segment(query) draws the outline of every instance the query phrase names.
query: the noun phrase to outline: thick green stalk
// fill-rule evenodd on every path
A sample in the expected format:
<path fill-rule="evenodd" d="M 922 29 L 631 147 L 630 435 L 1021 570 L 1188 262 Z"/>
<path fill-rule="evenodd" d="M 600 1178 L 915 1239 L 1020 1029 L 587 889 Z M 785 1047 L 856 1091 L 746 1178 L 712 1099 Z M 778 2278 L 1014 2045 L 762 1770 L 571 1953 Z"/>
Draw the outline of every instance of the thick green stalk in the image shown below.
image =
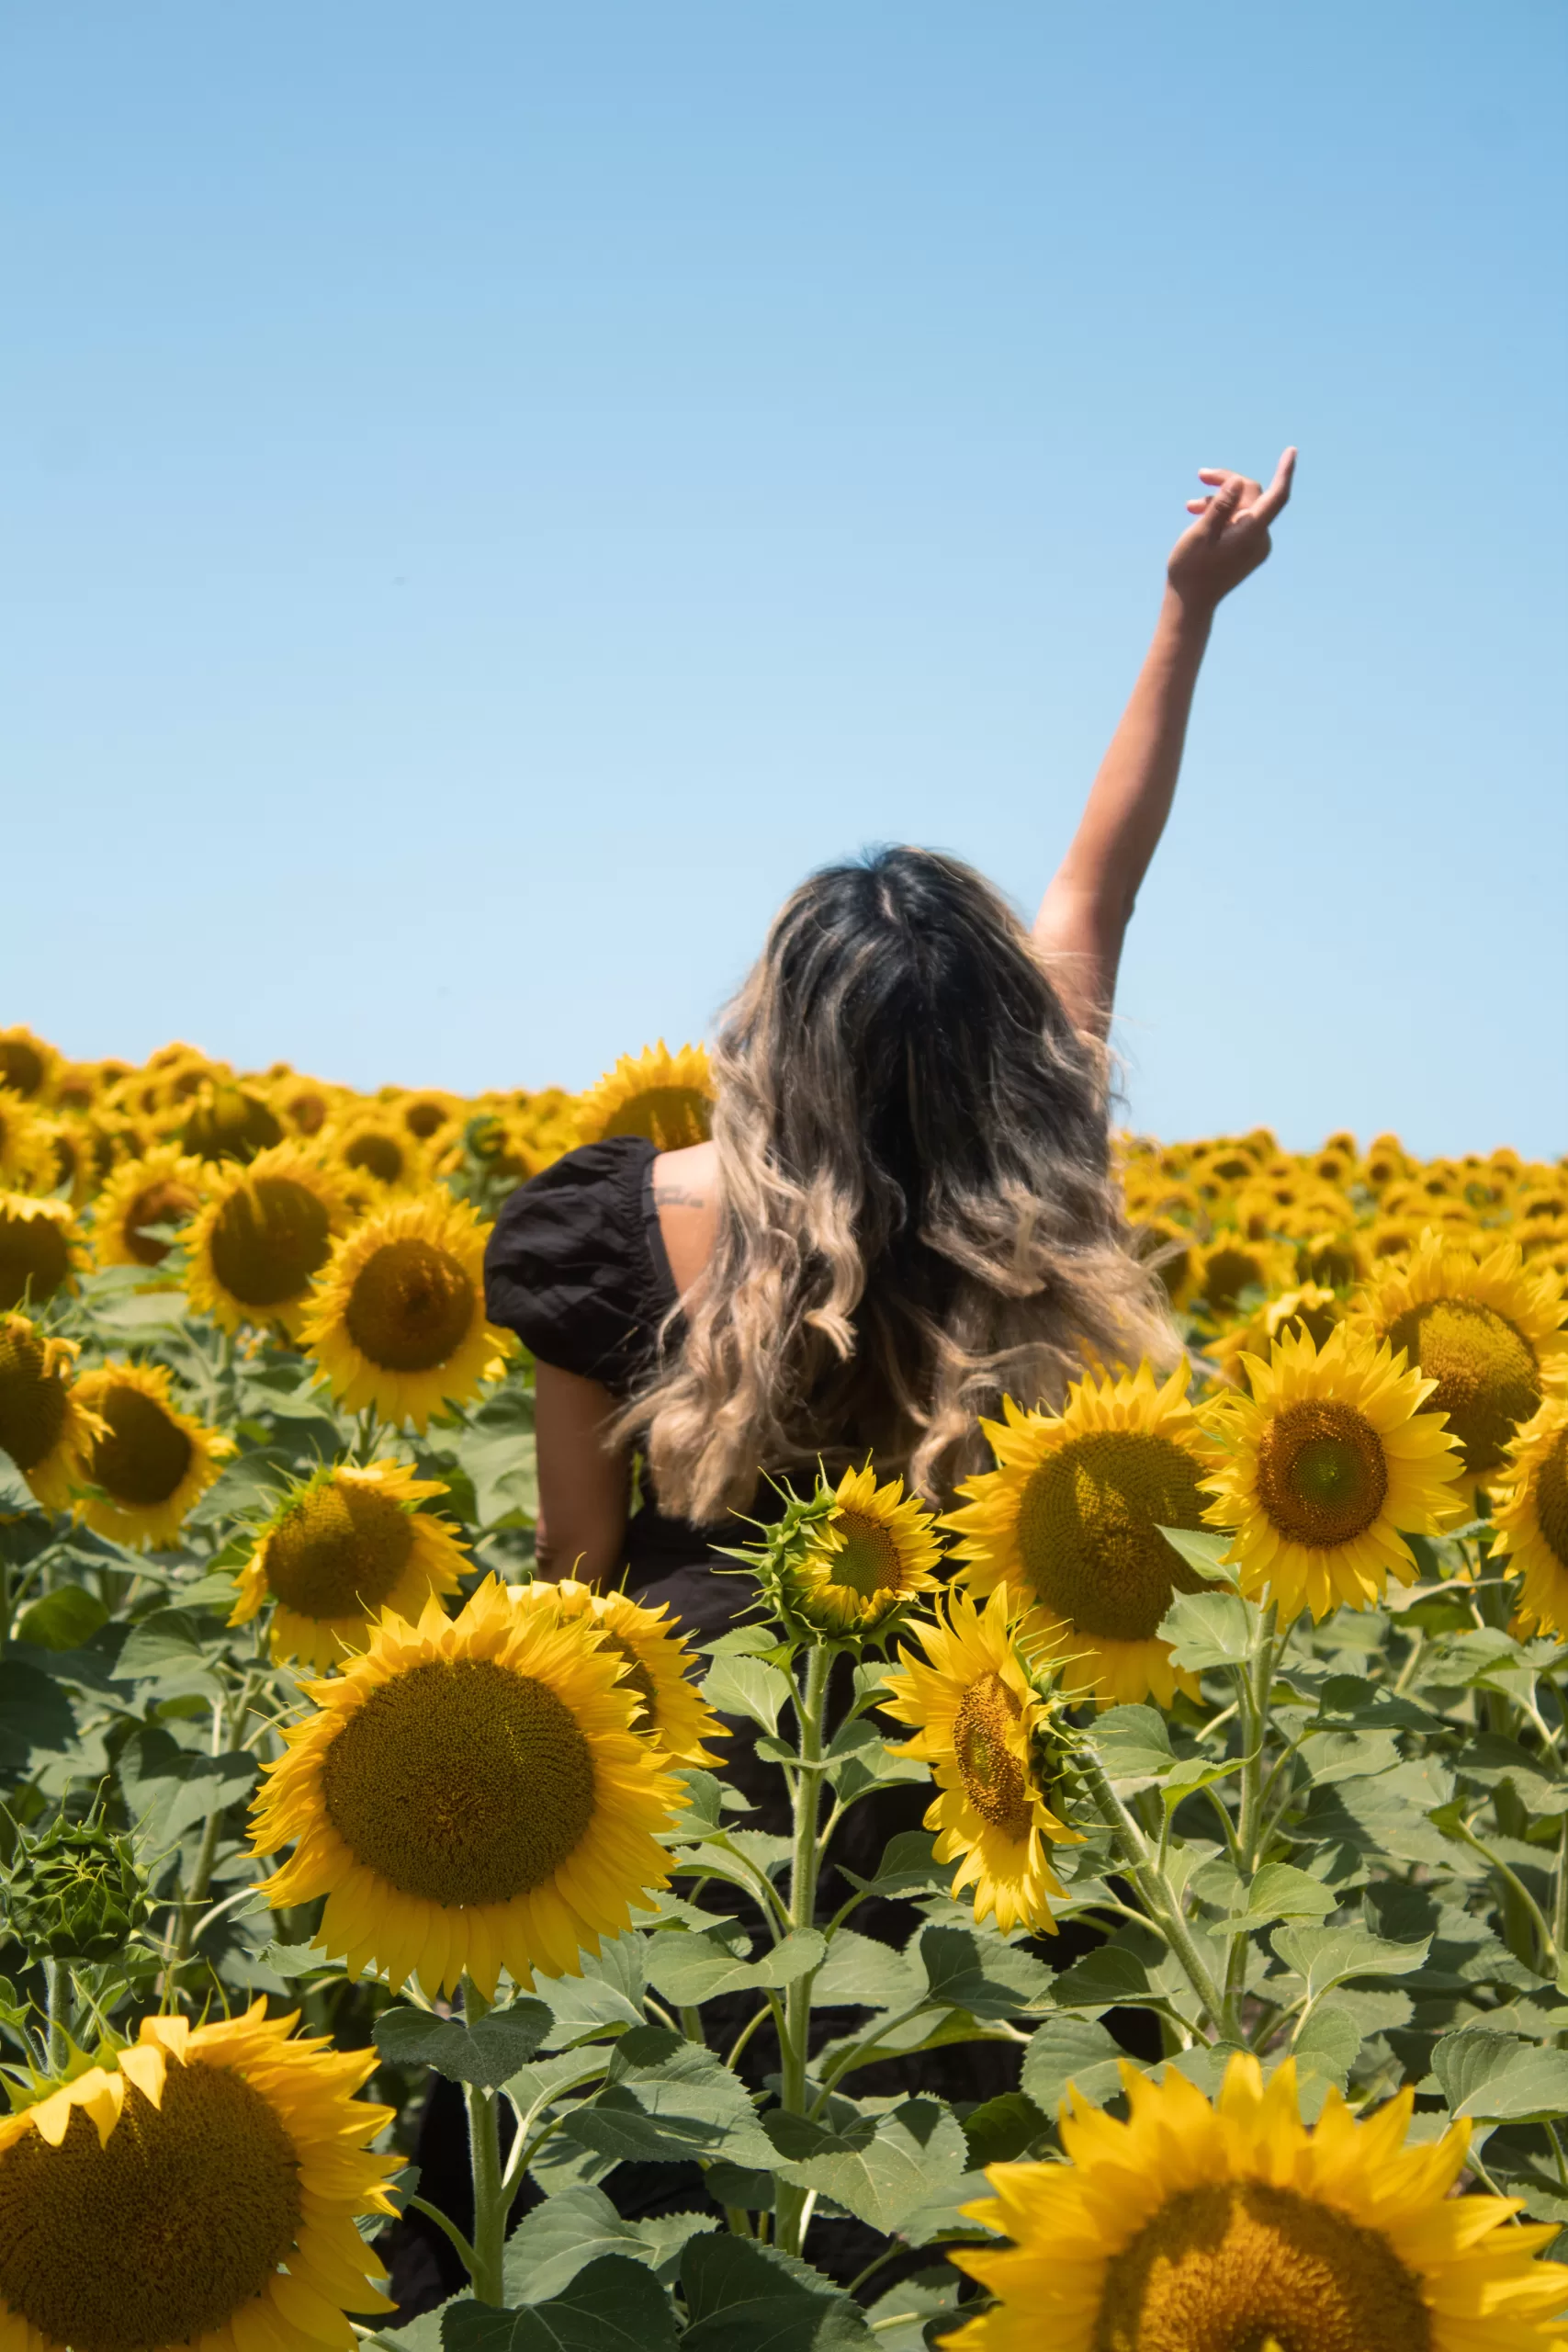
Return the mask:
<path fill-rule="evenodd" d="M 823 1726 L 831 1651 L 820 1642 L 809 1652 L 798 1713 L 800 1770 L 795 1776 L 793 1844 L 789 1914 L 792 1929 L 814 1926 L 820 1859 L 818 1838 Z M 809 1975 L 794 1980 L 786 1989 L 781 2053 L 781 2106 L 785 2112 L 806 2112 L 812 1979 Z M 800 2253 L 807 2210 L 806 2192 L 781 2182 L 777 2191 L 775 2242 L 786 2253 Z"/>
<path fill-rule="evenodd" d="M 1149 1920 L 1174 1953 L 1216 2032 L 1224 2031 L 1227 2023 L 1224 1999 L 1197 1946 L 1179 1899 L 1151 1858 L 1145 1838 L 1117 1795 L 1092 1749 L 1086 1744 L 1075 1758 L 1075 1767 L 1101 1817 L 1111 1830 L 1124 1864 L 1138 1891 Z"/>
<path fill-rule="evenodd" d="M 1250 1657 L 1236 1677 L 1245 1745 L 1240 1775 L 1240 1814 L 1237 1831 L 1236 1868 L 1244 1882 L 1249 1882 L 1260 1865 L 1263 1838 L 1263 1761 L 1275 1655 L 1275 1609 L 1272 1603 L 1259 1615 L 1258 1629 Z M 1245 1989 L 1249 1941 L 1246 1929 L 1238 1929 L 1231 1936 L 1226 1962 L 1225 1996 L 1227 2022 L 1240 2040 L 1240 2004 Z"/>
<path fill-rule="evenodd" d="M 498 2094 L 465 2083 L 463 2089 L 468 2132 L 474 2205 L 470 2274 L 475 2300 L 498 2307 L 504 2306 L 504 2247 L 509 2200 L 504 2188 L 500 2146 Z M 461 1987 L 465 2020 L 471 2026 L 489 2012 L 491 2004 L 466 1974 Z"/>
<path fill-rule="evenodd" d="M 63 1960 L 50 1958 L 44 1963 L 46 1998 L 48 2071 L 52 2075 L 62 2075 L 68 2063 L 68 2038 L 73 2022 L 69 1966 Z"/>

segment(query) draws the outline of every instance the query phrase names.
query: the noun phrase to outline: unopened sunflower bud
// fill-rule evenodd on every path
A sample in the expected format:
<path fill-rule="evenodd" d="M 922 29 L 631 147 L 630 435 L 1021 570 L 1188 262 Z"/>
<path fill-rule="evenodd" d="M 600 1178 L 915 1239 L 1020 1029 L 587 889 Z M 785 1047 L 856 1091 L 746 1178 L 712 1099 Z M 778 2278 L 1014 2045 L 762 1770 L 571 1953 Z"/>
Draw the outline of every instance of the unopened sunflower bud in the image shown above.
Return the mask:
<path fill-rule="evenodd" d="M 146 1883 L 135 1862 L 129 1840 L 99 1824 L 68 1824 L 62 1816 L 36 1840 L 22 1839 L 0 1903 L 6 1928 L 34 1958 L 94 1962 L 115 1958 L 147 1916 Z"/>

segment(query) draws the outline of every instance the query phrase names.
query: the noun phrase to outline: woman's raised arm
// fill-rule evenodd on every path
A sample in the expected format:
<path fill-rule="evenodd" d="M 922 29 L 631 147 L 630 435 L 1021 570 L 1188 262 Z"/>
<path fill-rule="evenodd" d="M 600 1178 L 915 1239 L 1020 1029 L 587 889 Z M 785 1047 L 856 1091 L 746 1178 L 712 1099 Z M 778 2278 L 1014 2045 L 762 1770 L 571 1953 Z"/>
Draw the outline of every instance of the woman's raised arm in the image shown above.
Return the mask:
<path fill-rule="evenodd" d="M 1289 498 L 1296 451 L 1287 448 L 1266 493 L 1257 481 L 1224 469 L 1204 469 L 1199 475 L 1211 492 L 1188 503 L 1196 519 L 1179 538 L 1169 559 L 1166 591 L 1150 650 L 1095 781 L 1075 837 L 1043 900 L 1033 933 L 1071 1018 L 1083 1034 L 1103 1039 L 1109 1024 L 1123 936 L 1141 884 L 1165 825 L 1174 796 L 1194 687 L 1217 603 L 1268 558 L 1270 524 Z"/>

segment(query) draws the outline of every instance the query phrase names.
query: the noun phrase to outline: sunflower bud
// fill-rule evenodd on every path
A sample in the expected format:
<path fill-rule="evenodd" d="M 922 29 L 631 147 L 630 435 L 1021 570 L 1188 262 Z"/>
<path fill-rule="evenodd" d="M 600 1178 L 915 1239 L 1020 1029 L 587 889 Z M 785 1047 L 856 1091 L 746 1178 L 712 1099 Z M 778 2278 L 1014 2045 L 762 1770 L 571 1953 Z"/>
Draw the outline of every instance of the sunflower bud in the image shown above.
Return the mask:
<path fill-rule="evenodd" d="M 34 1958 L 94 1962 L 114 1959 L 147 1916 L 146 1883 L 135 1862 L 129 1840 L 98 1823 L 70 1824 L 61 1815 L 36 1841 L 22 1838 L 0 1906 L 8 1930 Z"/>
<path fill-rule="evenodd" d="M 820 1476 L 815 1494 L 806 1501 L 788 1493 L 784 1511 L 760 1545 L 739 1553 L 756 1576 L 769 1604 L 796 1639 L 849 1641 L 886 1632 L 914 1599 L 935 1589 L 942 1554 L 933 1515 L 913 1497 L 905 1499 L 902 1480 L 879 1486 L 871 1467 L 846 1473 L 835 1488 Z"/>

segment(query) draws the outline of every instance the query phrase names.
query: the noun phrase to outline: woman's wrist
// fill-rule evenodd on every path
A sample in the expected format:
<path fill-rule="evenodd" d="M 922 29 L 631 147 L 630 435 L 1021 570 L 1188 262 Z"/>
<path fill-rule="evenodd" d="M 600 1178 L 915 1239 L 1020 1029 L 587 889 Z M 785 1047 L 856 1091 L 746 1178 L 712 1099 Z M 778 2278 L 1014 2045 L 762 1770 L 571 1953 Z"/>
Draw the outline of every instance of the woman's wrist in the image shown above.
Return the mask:
<path fill-rule="evenodd" d="M 1201 656 L 1212 629 L 1216 605 L 1213 600 L 1182 591 L 1168 580 L 1164 592 L 1159 620 L 1160 630 L 1192 647 Z"/>

